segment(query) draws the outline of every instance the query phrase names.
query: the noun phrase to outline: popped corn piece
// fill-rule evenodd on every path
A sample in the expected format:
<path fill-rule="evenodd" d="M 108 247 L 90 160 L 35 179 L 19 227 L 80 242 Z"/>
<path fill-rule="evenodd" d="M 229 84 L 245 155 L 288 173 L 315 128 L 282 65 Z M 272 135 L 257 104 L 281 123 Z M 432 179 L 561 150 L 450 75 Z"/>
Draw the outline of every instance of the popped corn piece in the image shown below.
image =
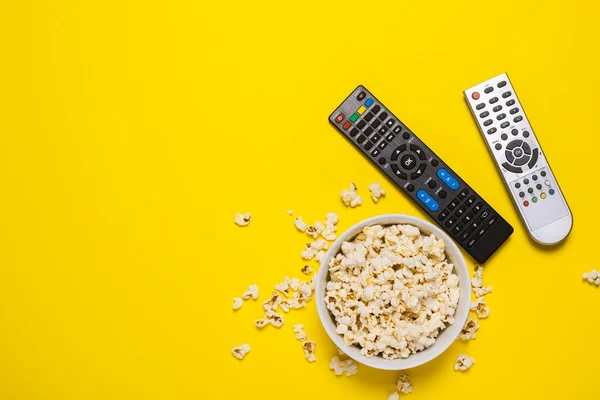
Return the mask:
<path fill-rule="evenodd" d="M 474 292 L 476 297 L 482 297 L 487 294 L 492 293 L 492 286 L 489 286 L 485 287 L 475 287 L 473 288 L 473 292 Z"/>
<path fill-rule="evenodd" d="M 238 213 L 236 213 L 234 218 L 234 222 L 238 225 L 241 226 L 245 226 L 249 224 L 251 219 L 251 213 L 242 214 Z"/>
<path fill-rule="evenodd" d="M 583 278 L 587 280 L 590 284 L 593 284 L 600 285 L 600 273 L 598 272 L 594 269 L 592 269 L 592 271 L 583 274 Z"/>
<path fill-rule="evenodd" d="M 336 375 L 340 376 L 344 374 L 348 377 L 353 375 L 357 373 L 358 366 L 352 359 L 340 360 L 338 356 L 333 356 L 331 361 L 329 365 L 329 368 L 334 371 Z"/>
<path fill-rule="evenodd" d="M 286 295 L 289 295 L 290 291 L 289 285 L 290 285 L 291 280 L 286 275 L 283 282 L 279 283 L 274 286 L 275 290 L 276 290 Z"/>
<path fill-rule="evenodd" d="M 282 298 L 280 294 L 276 291 L 274 291 L 271 297 L 263 302 L 263 306 L 266 311 L 275 311 L 279 306 L 283 299 Z"/>
<path fill-rule="evenodd" d="M 474 359 L 465 354 L 460 354 L 462 355 L 459 355 L 455 363 L 454 367 L 455 371 L 465 371 L 473 365 L 475 361 Z"/>
<path fill-rule="evenodd" d="M 370 190 L 372 200 L 376 203 L 379 201 L 380 197 L 384 196 L 386 195 L 386 191 L 380 187 L 382 186 L 377 182 L 368 186 L 369 192 Z"/>
<path fill-rule="evenodd" d="M 321 232 L 321 236 L 325 239 L 331 241 L 335 240 L 337 236 L 336 235 L 335 233 L 337 229 L 334 224 L 325 224 L 325 229 Z"/>
<path fill-rule="evenodd" d="M 328 245 L 327 241 L 322 239 L 318 239 L 320 240 L 317 240 L 310 245 L 314 250 L 318 250 L 327 249 Z"/>
<path fill-rule="evenodd" d="M 338 215 L 332 212 L 328 212 L 326 216 L 326 224 L 335 225 L 338 223 L 339 219 Z"/>
<path fill-rule="evenodd" d="M 357 194 L 356 190 L 357 190 L 356 186 L 352 183 L 350 186 L 350 190 L 343 189 L 340 196 L 342 201 L 347 208 L 349 206 L 353 208 L 362 204 L 362 197 Z"/>
<path fill-rule="evenodd" d="M 241 308 L 243 304 L 243 300 L 241 298 L 237 297 L 236 297 L 234 298 L 233 299 L 233 307 L 232 305 L 233 310 L 237 310 Z"/>
<path fill-rule="evenodd" d="M 394 392 L 390 394 L 387 398 L 387 400 L 400 400 L 400 397 L 398 393 L 396 392 Z"/>
<path fill-rule="evenodd" d="M 259 289 L 257 285 L 253 284 L 248 287 L 248 289 L 243 293 L 242 298 L 245 300 L 253 299 L 254 300 L 258 299 L 259 293 Z"/>
<path fill-rule="evenodd" d="M 309 260 L 313 258 L 319 254 L 319 259 L 316 260 L 320 262 L 320 258 L 326 253 L 322 249 L 327 249 L 328 245 L 327 241 L 323 239 L 319 239 L 315 241 L 306 245 L 305 250 L 301 254 L 304 259 Z"/>
<path fill-rule="evenodd" d="M 315 239 L 325 230 L 325 226 L 320 221 L 316 221 L 313 225 L 308 226 L 306 229 L 306 234 L 314 238 Z"/>
<path fill-rule="evenodd" d="M 302 273 L 306 275 L 310 275 L 313 271 L 313 268 L 311 266 L 307 265 L 305 265 L 301 270 Z"/>
<path fill-rule="evenodd" d="M 245 356 L 250 350 L 250 346 L 247 344 L 243 344 L 239 346 L 237 346 L 232 348 L 232 352 L 233 356 L 240 360 L 242 360 Z"/>
<path fill-rule="evenodd" d="M 269 324 L 269 323 L 270 322 L 263 318 L 264 319 L 257 319 L 255 322 L 255 324 L 258 328 L 262 329 L 264 327 Z"/>
<path fill-rule="evenodd" d="M 287 214 L 291 216 L 293 214 L 293 210 L 286 210 Z"/>
<path fill-rule="evenodd" d="M 483 319 L 488 317 L 490 313 L 490 310 L 482 296 L 475 301 L 476 302 L 471 302 L 470 309 L 470 310 L 475 311 L 476 311 L 478 318 Z"/>
<path fill-rule="evenodd" d="M 406 373 L 401 371 L 398 376 L 396 386 L 398 391 L 403 392 L 401 393 L 407 394 L 411 393 L 413 389 L 410 376 Z"/>
<path fill-rule="evenodd" d="M 321 250 L 319 250 L 315 255 L 315 259 L 317 262 L 321 262 L 322 259 L 325 255 L 326 254 L 325 251 Z"/>
<path fill-rule="evenodd" d="M 307 339 L 307 340 L 302 341 L 302 345 L 304 352 L 304 354 L 308 362 L 312 362 L 316 361 L 315 352 L 315 342 Z"/>
<path fill-rule="evenodd" d="M 476 320 L 470 316 L 469 316 L 466 321 L 464 326 L 461 332 L 458 337 L 462 340 L 471 340 L 476 338 L 476 332 L 479 328 L 479 324 L 478 324 L 477 320 Z"/>
<path fill-rule="evenodd" d="M 283 315 L 277 313 L 271 310 L 270 310 L 265 313 L 264 319 L 269 323 L 276 328 L 280 328 L 284 323 L 284 319 Z"/>
<path fill-rule="evenodd" d="M 296 228 L 302 232 L 305 232 L 307 228 L 307 226 L 305 222 L 303 221 L 301 215 L 294 220 L 294 224 Z"/>
<path fill-rule="evenodd" d="M 479 265 L 476 265 L 474 271 L 474 275 L 471 281 L 472 288 L 481 288 L 483 284 L 482 282 L 483 276 L 483 267 Z"/>
<path fill-rule="evenodd" d="M 303 324 L 296 324 L 298 325 L 294 325 L 293 328 L 294 333 L 296 333 L 296 339 L 303 341 L 305 340 L 307 336 L 306 332 L 304 332 L 304 328 Z"/>
<path fill-rule="evenodd" d="M 301 253 L 302 258 L 306 260 L 311 260 L 316 255 L 317 251 L 311 248 L 310 245 L 308 245 L 304 248 L 306 249 Z"/>
<path fill-rule="evenodd" d="M 289 310 L 293 308 L 293 300 L 291 299 L 284 299 L 279 305 L 279 306 L 285 313 L 289 312 Z"/>
<path fill-rule="evenodd" d="M 301 282 L 299 286 L 299 294 L 306 300 L 310 300 L 312 293 L 314 290 L 314 279 L 309 282 Z"/>
<path fill-rule="evenodd" d="M 398 228 L 403 234 L 409 237 L 416 237 L 420 235 L 421 233 L 418 227 L 411 225 L 405 224 L 407 225 L 399 225 Z"/>
<path fill-rule="evenodd" d="M 296 291 L 299 289 L 300 281 L 299 279 L 295 278 L 294 278 L 290 280 L 289 286 L 292 291 Z M 312 271 L 312 267 L 308 267 L 311 268 Z"/>

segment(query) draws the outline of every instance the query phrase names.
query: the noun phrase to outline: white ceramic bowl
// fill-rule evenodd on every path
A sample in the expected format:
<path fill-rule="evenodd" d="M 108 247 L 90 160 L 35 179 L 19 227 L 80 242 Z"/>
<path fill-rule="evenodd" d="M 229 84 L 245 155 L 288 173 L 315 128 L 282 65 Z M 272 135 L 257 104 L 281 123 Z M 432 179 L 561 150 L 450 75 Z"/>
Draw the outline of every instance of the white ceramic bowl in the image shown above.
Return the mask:
<path fill-rule="evenodd" d="M 317 308 L 321 322 L 329 336 L 342 351 L 355 360 L 370 367 L 387 370 L 402 370 L 412 368 L 423 364 L 433 359 L 442 353 L 455 341 L 462 329 L 467 319 L 470 305 L 470 276 L 464 259 L 459 249 L 449 236 L 435 225 L 418 218 L 401 214 L 387 214 L 362 221 L 350 228 L 338 237 L 322 260 L 317 277 L 315 292 L 316 296 Z M 328 265 L 330 259 L 339 253 L 342 242 L 351 240 L 367 226 L 376 225 L 391 225 L 394 224 L 408 224 L 416 226 L 425 234 L 432 234 L 445 242 L 445 249 L 447 258 L 455 267 L 454 271 L 459 277 L 460 296 L 455 316 L 455 323 L 443 330 L 438 336 L 432 346 L 405 359 L 387 360 L 380 356 L 367 357 L 360 354 L 360 349 L 355 346 L 349 346 L 345 344 L 342 337 L 336 333 L 336 327 L 334 318 L 327 308 L 324 299 L 326 288 L 326 283 L 329 279 Z"/>

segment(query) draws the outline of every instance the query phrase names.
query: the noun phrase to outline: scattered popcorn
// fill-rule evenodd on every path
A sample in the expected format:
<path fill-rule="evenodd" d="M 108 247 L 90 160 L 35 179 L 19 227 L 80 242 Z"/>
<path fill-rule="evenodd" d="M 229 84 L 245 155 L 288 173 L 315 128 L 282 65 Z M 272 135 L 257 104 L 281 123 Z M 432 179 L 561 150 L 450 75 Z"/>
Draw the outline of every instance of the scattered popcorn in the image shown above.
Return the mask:
<path fill-rule="evenodd" d="M 325 228 L 321 233 L 321 235 L 324 239 L 332 241 L 336 239 L 336 234 L 337 228 L 335 225 L 339 222 L 339 218 L 334 212 L 330 212 L 326 215 Z"/>
<path fill-rule="evenodd" d="M 300 281 L 299 279 L 295 278 L 294 278 L 290 280 L 289 287 L 292 291 L 296 291 L 299 289 Z M 310 267 L 311 269 L 313 268 L 311 267 Z"/>
<path fill-rule="evenodd" d="M 471 281 L 472 290 L 478 298 L 483 296 L 492 292 L 492 286 L 483 287 L 483 267 L 479 265 L 476 265 L 474 271 L 474 275 Z"/>
<path fill-rule="evenodd" d="M 592 271 L 583 274 L 583 278 L 587 280 L 589 283 L 593 284 L 600 285 L 600 273 L 598 273 L 594 268 Z"/>
<path fill-rule="evenodd" d="M 245 301 L 251 299 L 255 300 L 258 298 L 259 294 L 259 289 L 257 285 L 254 284 L 249 286 L 247 290 L 243 293 L 242 297 Z"/>
<path fill-rule="evenodd" d="M 454 367 L 455 371 L 465 371 L 473 365 L 475 361 L 474 359 L 464 354 L 460 354 L 462 355 L 459 355 L 455 363 Z"/>
<path fill-rule="evenodd" d="M 482 286 L 483 267 L 479 265 L 476 265 L 474 271 L 474 275 L 472 281 L 471 279 L 471 284 L 473 288 L 481 288 Z"/>
<path fill-rule="evenodd" d="M 266 323 L 263 324 L 262 320 L 258 320 L 255 322 L 257 326 L 257 327 L 261 328 L 265 326 L 268 323 L 277 328 L 279 328 L 283 325 L 284 321 L 283 315 L 279 314 L 272 310 L 268 310 L 265 314 L 263 319 Z M 262 325 L 263 326 L 259 326 L 259 321 L 261 321 L 260 325 Z"/>
<path fill-rule="evenodd" d="M 244 214 L 236 213 L 234 220 L 235 223 L 240 226 L 245 226 L 249 224 L 251 219 L 251 213 Z"/>
<path fill-rule="evenodd" d="M 396 385 L 397 386 L 397 390 L 405 394 L 407 394 L 411 393 L 413 389 L 410 376 L 406 373 L 401 371 L 399 373 Z"/>
<path fill-rule="evenodd" d="M 320 258 L 316 261 L 320 261 L 320 259 L 325 253 L 325 252 L 321 250 L 327 249 L 328 245 L 327 241 L 323 239 L 319 239 L 315 241 L 306 245 L 305 250 L 301 254 L 304 259 L 309 260 L 313 258 L 319 254 Z"/>
<path fill-rule="evenodd" d="M 310 340 L 304 340 L 303 342 L 302 340 L 302 345 L 306 359 L 310 362 L 312 362 L 316 361 L 316 358 L 314 353 L 315 351 L 315 345 L 314 341 Z"/>
<path fill-rule="evenodd" d="M 290 292 L 290 287 L 291 280 L 287 276 L 283 279 L 285 280 L 281 283 L 279 283 L 274 286 L 275 290 L 276 290 L 286 295 L 288 295 Z"/>
<path fill-rule="evenodd" d="M 263 318 L 264 319 L 257 319 L 255 322 L 256 327 L 260 328 L 261 329 L 270 323 L 270 322 Z"/>
<path fill-rule="evenodd" d="M 386 359 L 406 358 L 433 345 L 440 332 L 453 323 L 460 293 L 458 276 L 453 273 L 454 266 L 446 261 L 444 242 L 433 235 L 423 236 L 418 228 L 410 225 L 394 225 L 386 226 L 377 225 L 367 227 L 351 241 L 342 243 L 341 252 L 329 261 L 330 280 L 326 286 L 325 302 L 336 323 L 336 330 L 347 345 L 357 345 L 363 355 L 370 357 L 379 355 Z"/>
<path fill-rule="evenodd" d="M 250 346 L 247 344 L 243 344 L 240 346 L 234 347 L 232 348 L 232 352 L 233 356 L 239 359 L 241 361 L 250 350 Z"/>
<path fill-rule="evenodd" d="M 474 288 L 473 287 L 473 292 L 474 292 L 476 297 L 482 297 L 492 292 L 492 286 L 486 286 L 488 287 Z"/>
<path fill-rule="evenodd" d="M 292 299 L 284 299 L 279 305 L 280 308 L 286 313 L 288 313 L 290 309 L 294 308 L 293 307 L 293 303 Z"/>
<path fill-rule="evenodd" d="M 349 206 L 353 208 L 362 204 L 362 198 L 358 195 L 356 191 L 357 189 L 355 185 L 351 182 L 350 190 L 345 190 L 347 189 L 342 190 L 341 195 L 341 199 L 345 206 Z"/>
<path fill-rule="evenodd" d="M 326 228 L 321 232 L 321 236 L 325 239 L 331 241 L 335 240 L 337 236 L 336 235 L 335 233 L 337 229 L 334 224 L 328 224 L 324 227 Z"/>
<path fill-rule="evenodd" d="M 469 316 L 461 332 L 458 337 L 462 340 L 471 340 L 476 338 L 476 332 L 479 328 L 479 324 L 478 323 L 475 319 L 470 316 Z"/>
<path fill-rule="evenodd" d="M 284 323 L 283 315 L 277 313 L 277 309 L 279 308 L 286 313 L 293 309 L 299 309 L 305 307 L 307 302 L 311 300 L 314 290 L 314 279 L 309 282 L 303 282 L 296 278 L 292 279 L 286 276 L 282 282 L 275 285 L 275 290 L 269 298 L 263 302 L 263 307 L 265 311 L 263 318 L 255 320 L 255 325 L 259 328 L 263 328 L 269 324 L 277 328 L 281 327 Z"/>
<path fill-rule="evenodd" d="M 305 232 L 307 228 L 307 226 L 305 222 L 303 221 L 301 215 L 294 220 L 294 224 L 296 228 L 302 232 Z"/>
<path fill-rule="evenodd" d="M 266 311 L 275 311 L 279 306 L 283 299 L 281 295 L 276 291 L 274 291 L 271 297 L 263 302 L 263 306 Z"/>
<path fill-rule="evenodd" d="M 315 239 L 325 230 L 325 226 L 319 221 L 318 221 L 311 225 L 306 228 L 306 232 L 307 234 Z"/>
<path fill-rule="evenodd" d="M 352 359 L 340 360 L 338 356 L 333 356 L 333 357 L 329 365 L 329 368 L 334 371 L 336 375 L 340 376 L 344 374 L 349 377 L 357 373 L 358 366 Z"/>
<path fill-rule="evenodd" d="M 286 212 L 289 213 L 287 214 L 291 216 L 293 214 L 293 210 L 286 210 Z"/>
<path fill-rule="evenodd" d="M 374 202 L 377 203 L 380 198 L 381 197 L 386 195 L 386 190 L 382 189 L 380 184 L 376 182 L 377 183 L 370 184 L 368 188 L 371 194 L 371 196 Z"/>
<path fill-rule="evenodd" d="M 322 259 L 325 255 L 326 254 L 325 251 L 321 250 L 315 254 L 315 259 L 317 262 L 321 262 Z"/>
<path fill-rule="evenodd" d="M 400 397 L 398 393 L 396 392 L 394 392 L 388 396 L 387 399 L 388 400 L 400 400 Z"/>
<path fill-rule="evenodd" d="M 479 319 L 483 319 L 488 317 L 490 313 L 490 311 L 489 306 L 488 308 L 485 301 L 482 296 L 475 301 L 476 302 L 471 302 L 470 310 L 475 311 L 476 311 L 477 315 Z"/>
<path fill-rule="evenodd" d="M 339 218 L 336 213 L 330 212 L 326 215 L 326 224 L 335 225 L 338 223 L 339 219 Z"/>
<path fill-rule="evenodd" d="M 236 297 L 234 298 L 233 299 L 233 307 L 232 305 L 233 310 L 237 310 L 241 308 L 243 304 L 243 300 L 241 298 L 237 297 Z"/>
<path fill-rule="evenodd" d="M 313 271 L 313 268 L 311 266 L 307 265 L 305 265 L 301 270 L 302 273 L 306 275 L 310 275 Z"/>
<path fill-rule="evenodd" d="M 294 325 L 293 330 L 295 334 L 296 332 L 296 339 L 303 341 L 305 340 L 307 336 L 306 332 L 304 332 L 304 328 L 303 324 L 296 324 L 298 325 Z"/>

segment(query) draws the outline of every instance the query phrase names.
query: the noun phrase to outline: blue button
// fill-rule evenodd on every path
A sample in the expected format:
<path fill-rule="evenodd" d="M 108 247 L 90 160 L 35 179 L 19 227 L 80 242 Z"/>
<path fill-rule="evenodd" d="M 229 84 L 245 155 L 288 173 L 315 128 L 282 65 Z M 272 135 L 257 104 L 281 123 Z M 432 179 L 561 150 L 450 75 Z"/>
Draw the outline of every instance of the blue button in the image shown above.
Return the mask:
<path fill-rule="evenodd" d="M 365 106 L 366 107 L 370 107 L 373 103 L 373 99 L 370 98 L 366 100 L 364 104 Z"/>
<path fill-rule="evenodd" d="M 441 168 L 437 171 L 437 175 L 451 190 L 455 191 L 459 188 L 459 184 L 458 182 L 449 172 L 442 168 Z"/>
<path fill-rule="evenodd" d="M 438 203 L 425 191 L 420 189 L 417 193 L 417 197 L 426 207 L 432 211 L 437 211 L 439 207 Z"/>
<path fill-rule="evenodd" d="M 554 189 L 550 189 L 549 192 L 550 195 L 554 195 L 555 192 Z"/>

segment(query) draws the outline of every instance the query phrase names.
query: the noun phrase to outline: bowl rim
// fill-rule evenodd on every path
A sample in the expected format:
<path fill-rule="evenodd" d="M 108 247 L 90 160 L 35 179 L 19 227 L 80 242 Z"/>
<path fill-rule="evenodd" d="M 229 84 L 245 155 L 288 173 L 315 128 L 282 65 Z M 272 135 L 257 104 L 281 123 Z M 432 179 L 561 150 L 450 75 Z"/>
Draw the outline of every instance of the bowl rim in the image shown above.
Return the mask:
<path fill-rule="evenodd" d="M 405 214 L 386 214 L 364 219 L 350 227 L 336 239 L 320 262 L 320 267 L 316 277 L 315 296 L 319 316 L 321 324 L 333 342 L 347 355 L 358 362 L 371 367 L 384 370 L 402 370 L 416 367 L 432 360 L 444 352 L 458 337 L 467 319 L 470 307 L 471 293 L 470 275 L 463 254 L 448 234 L 433 224 L 420 218 Z M 455 322 L 444 329 L 438 336 L 432 346 L 405 359 L 387 360 L 379 356 L 369 357 L 363 356 L 357 346 L 349 346 L 345 344 L 342 337 L 335 332 L 335 324 L 331 314 L 324 301 L 325 287 L 329 273 L 328 268 L 329 260 L 339 252 L 342 242 L 350 240 L 368 226 L 375 225 L 390 226 L 388 225 L 408 224 L 416 226 L 423 232 L 429 234 L 433 233 L 437 238 L 444 241 L 446 248 L 446 255 L 451 261 L 459 278 L 460 296 L 456 311 L 454 316 Z"/>

